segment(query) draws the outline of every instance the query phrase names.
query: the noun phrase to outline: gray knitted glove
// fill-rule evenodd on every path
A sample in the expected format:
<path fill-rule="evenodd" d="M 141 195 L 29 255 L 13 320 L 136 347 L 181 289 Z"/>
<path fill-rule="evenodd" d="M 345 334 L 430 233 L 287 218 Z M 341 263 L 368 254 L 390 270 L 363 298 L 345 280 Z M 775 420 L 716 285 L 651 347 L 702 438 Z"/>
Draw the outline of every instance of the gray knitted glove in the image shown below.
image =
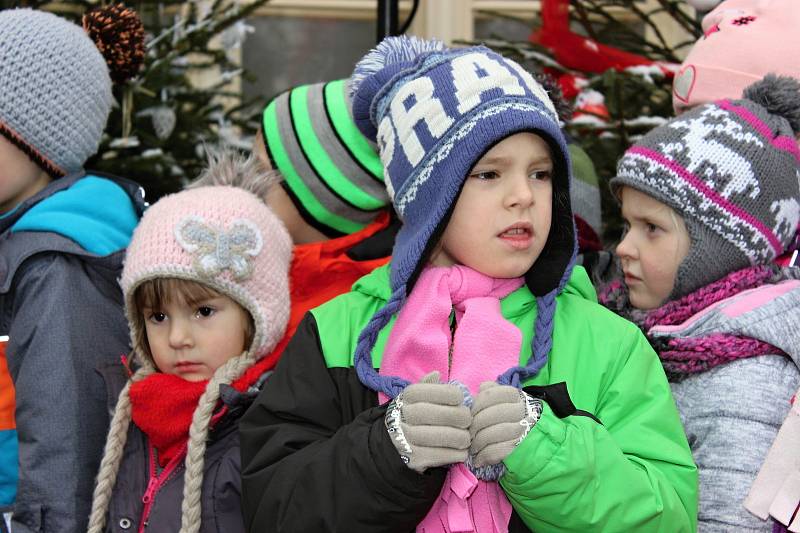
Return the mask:
<path fill-rule="evenodd" d="M 412 469 L 420 473 L 424 472 L 427 468 L 465 462 L 470 444 L 469 428 L 472 418 L 469 408 L 464 405 L 464 396 L 462 390 L 456 385 L 439 383 L 439 372 L 433 372 L 423 377 L 420 383 L 408 385 L 389 405 L 385 419 L 386 426 L 392 440 L 403 461 Z"/>
<path fill-rule="evenodd" d="M 481 467 L 501 463 L 525 437 L 541 415 L 542 409 L 541 400 L 533 398 L 521 390 L 511 386 L 501 385 L 494 382 L 483 382 L 472 406 L 472 423 L 470 427 L 471 440 L 470 453 L 474 467 Z"/>

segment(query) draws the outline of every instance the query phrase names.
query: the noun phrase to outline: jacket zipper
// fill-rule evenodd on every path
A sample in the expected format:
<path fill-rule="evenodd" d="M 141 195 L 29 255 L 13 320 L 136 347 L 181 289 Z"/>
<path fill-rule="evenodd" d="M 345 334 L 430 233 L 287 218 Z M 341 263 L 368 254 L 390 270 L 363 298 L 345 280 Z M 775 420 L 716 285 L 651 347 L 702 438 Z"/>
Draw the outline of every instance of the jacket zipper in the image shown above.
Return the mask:
<path fill-rule="evenodd" d="M 149 481 L 145 492 L 142 498 L 144 505 L 139 527 L 139 533 L 143 533 L 146 527 L 148 518 L 152 508 L 156 494 L 171 477 L 179 465 L 182 465 L 186 452 L 187 444 L 184 444 L 178 454 L 170 460 L 160 474 L 157 474 L 156 465 L 156 457 L 153 446 L 149 444 Z"/>
<path fill-rule="evenodd" d="M 153 445 L 148 445 L 149 451 L 149 479 L 147 487 L 142 499 L 144 505 L 138 533 L 143 533 L 147 525 L 147 521 L 153 505 L 155 497 L 159 490 L 169 481 L 176 470 L 184 461 L 188 445 L 188 439 L 183 445 L 176 456 L 171 459 L 162 471 L 160 475 L 157 475 L 156 464 L 156 456 Z M 228 411 L 227 406 L 223 406 L 221 410 L 212 416 L 209 426 L 213 427 L 219 419 L 223 417 Z"/>
<path fill-rule="evenodd" d="M 452 367 L 452 361 L 454 346 L 454 340 L 455 332 L 457 327 L 456 318 L 456 313 L 455 309 L 452 309 L 449 319 L 450 323 L 450 333 L 451 333 L 449 346 L 448 351 L 448 374 L 445 378 L 445 382 L 449 382 L 449 377 Z"/>

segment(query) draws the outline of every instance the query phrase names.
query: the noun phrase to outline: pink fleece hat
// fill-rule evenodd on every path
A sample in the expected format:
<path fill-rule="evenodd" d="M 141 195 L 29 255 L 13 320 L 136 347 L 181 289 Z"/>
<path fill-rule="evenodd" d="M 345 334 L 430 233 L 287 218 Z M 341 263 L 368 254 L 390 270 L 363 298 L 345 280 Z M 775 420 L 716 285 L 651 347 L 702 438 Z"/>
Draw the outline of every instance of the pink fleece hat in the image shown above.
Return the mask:
<path fill-rule="evenodd" d="M 768 73 L 773 73 L 800 79 L 800 3 L 796 0 L 726 0 L 705 16 L 702 22 L 704 36 L 699 39 L 689 53 L 675 77 L 673 84 L 673 104 L 676 114 L 698 105 L 728 98 L 741 99 L 743 89 Z"/>
<path fill-rule="evenodd" d="M 136 288 L 145 281 L 157 278 L 177 278 L 198 282 L 232 298 L 251 314 L 255 327 L 255 335 L 249 354 L 256 359 L 268 354 L 284 334 L 290 311 L 288 273 L 291 257 L 292 243 L 286 228 L 261 199 L 246 190 L 231 186 L 207 186 L 183 191 L 164 197 L 147 209 L 135 231 L 127 253 L 121 280 L 128 317 L 135 343 L 134 320 L 135 307 L 133 297 Z"/>

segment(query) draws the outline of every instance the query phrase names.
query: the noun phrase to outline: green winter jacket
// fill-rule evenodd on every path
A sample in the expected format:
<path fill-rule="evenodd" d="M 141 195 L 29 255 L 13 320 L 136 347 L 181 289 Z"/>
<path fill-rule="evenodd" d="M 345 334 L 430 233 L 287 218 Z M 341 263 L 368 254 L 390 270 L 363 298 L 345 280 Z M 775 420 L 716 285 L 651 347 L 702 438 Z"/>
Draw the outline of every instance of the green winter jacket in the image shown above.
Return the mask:
<path fill-rule="evenodd" d="M 547 365 L 525 387 L 565 382 L 571 400 L 578 412 L 559 418 L 545 400 L 543 414 L 526 438 L 505 460 L 507 473 L 499 480 L 517 516 L 529 530 L 541 531 L 696 531 L 698 474 L 660 361 L 637 327 L 597 304 L 595 292 L 583 268 L 576 267 L 563 293 L 557 299 L 552 349 Z M 316 342 L 331 377 L 349 374 L 342 383 L 358 383 L 352 365 L 359 333 L 390 296 L 389 269 L 384 266 L 358 281 L 351 291 L 312 311 L 318 338 Z M 252 506 L 275 504 L 275 512 L 289 507 L 286 498 L 279 505 L 262 491 L 276 487 L 258 483 L 259 473 L 277 475 L 281 454 L 264 453 L 269 443 L 248 442 L 243 432 L 243 465 L 246 493 L 250 476 Z M 500 301 L 503 315 L 523 332 L 520 364 L 529 359 L 537 303 L 525 285 Z M 258 399 L 265 424 L 277 424 L 274 413 L 287 408 L 277 406 L 278 399 Z M 374 366 L 378 368 L 394 319 L 380 334 L 373 353 Z M 272 525 L 261 521 L 254 509 L 252 530 Z M 248 465 L 248 456 L 272 457 L 265 463 Z M 265 392 L 282 379 L 280 365 Z M 337 405 L 356 400 L 343 401 L 339 383 Z M 251 424 L 257 424 L 258 414 L 252 411 Z M 361 454 L 374 455 L 374 450 L 364 450 Z M 425 504 L 418 505 L 424 517 Z M 287 419 L 285 411 L 278 418 Z"/>

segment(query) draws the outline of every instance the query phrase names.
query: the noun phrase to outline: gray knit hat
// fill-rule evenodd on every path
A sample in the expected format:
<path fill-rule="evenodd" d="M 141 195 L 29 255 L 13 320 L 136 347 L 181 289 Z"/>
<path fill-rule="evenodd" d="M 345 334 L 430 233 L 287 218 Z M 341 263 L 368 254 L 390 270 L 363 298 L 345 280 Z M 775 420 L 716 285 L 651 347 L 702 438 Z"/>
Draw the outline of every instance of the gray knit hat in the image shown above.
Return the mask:
<path fill-rule="evenodd" d="M 771 75 L 747 88 L 742 100 L 723 100 L 695 108 L 651 131 L 626 152 L 618 164 L 617 175 L 610 183 L 616 194 L 622 186 L 630 186 L 668 205 L 684 218 L 691 240 L 690 252 L 679 267 L 670 299 L 683 296 L 731 272 L 751 265 L 767 263 L 783 253 L 794 237 L 800 220 L 800 153 L 794 136 L 800 129 L 800 83 L 791 78 Z"/>
<path fill-rule="evenodd" d="M 31 9 L 12 9 L 0 11 L 0 124 L 0 132 L 54 178 L 80 170 L 87 159 L 96 152 L 113 102 L 112 83 L 106 59 L 84 29 L 56 15 Z M 105 11 L 98 19 L 106 26 L 110 21 Z M 102 37 L 108 37 L 107 26 L 99 28 Z M 114 53 L 113 43 L 103 48 Z M 114 34 L 111 39 L 115 41 L 119 34 Z"/>

